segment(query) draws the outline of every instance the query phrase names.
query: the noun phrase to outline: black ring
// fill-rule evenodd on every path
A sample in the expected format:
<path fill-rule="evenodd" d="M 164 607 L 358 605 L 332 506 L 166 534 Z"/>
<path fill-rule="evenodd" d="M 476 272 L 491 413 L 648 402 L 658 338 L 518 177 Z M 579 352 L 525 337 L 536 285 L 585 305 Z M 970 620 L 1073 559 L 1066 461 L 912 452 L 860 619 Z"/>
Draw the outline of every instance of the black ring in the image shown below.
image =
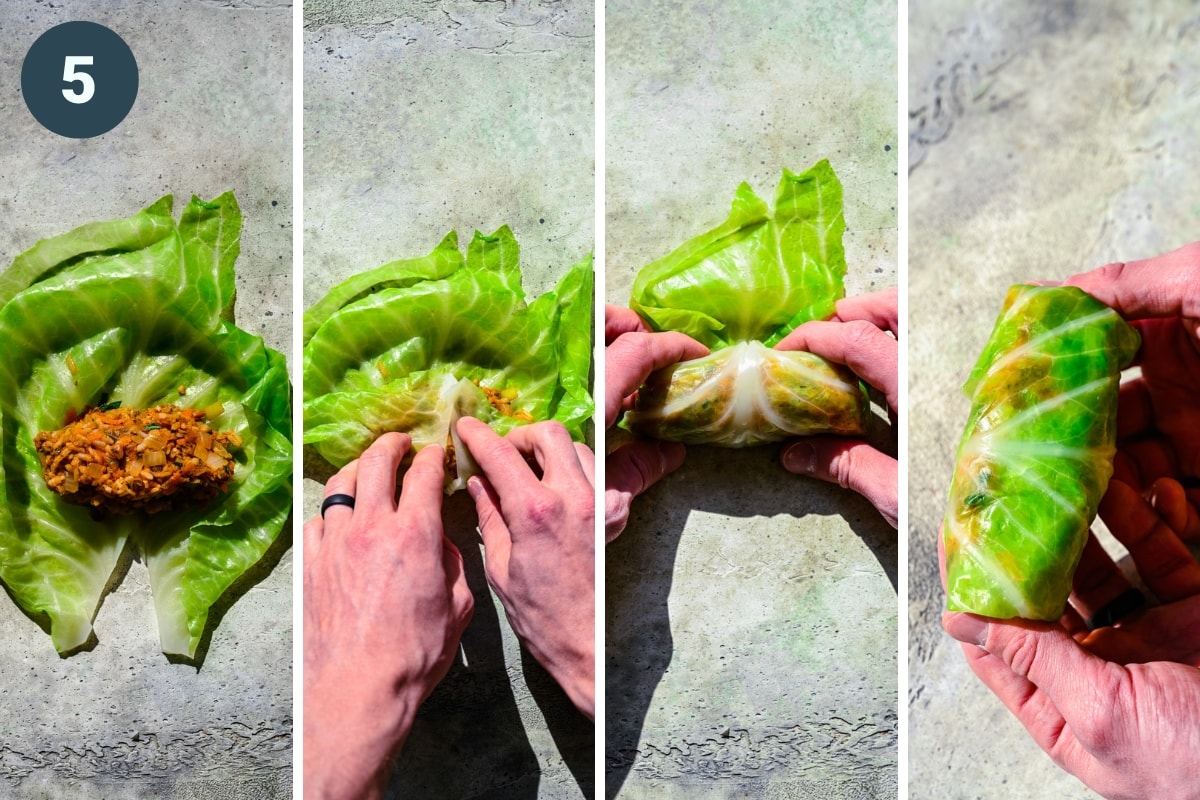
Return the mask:
<path fill-rule="evenodd" d="M 335 506 L 343 505 L 353 509 L 355 504 L 355 498 L 347 494 L 332 494 L 324 499 L 321 505 L 320 514 L 323 519 L 328 508 Z"/>
<path fill-rule="evenodd" d="M 1087 626 L 1091 630 L 1112 625 L 1126 616 L 1142 608 L 1146 604 L 1146 600 L 1142 592 L 1132 587 L 1125 591 L 1093 615 L 1087 621 Z"/>

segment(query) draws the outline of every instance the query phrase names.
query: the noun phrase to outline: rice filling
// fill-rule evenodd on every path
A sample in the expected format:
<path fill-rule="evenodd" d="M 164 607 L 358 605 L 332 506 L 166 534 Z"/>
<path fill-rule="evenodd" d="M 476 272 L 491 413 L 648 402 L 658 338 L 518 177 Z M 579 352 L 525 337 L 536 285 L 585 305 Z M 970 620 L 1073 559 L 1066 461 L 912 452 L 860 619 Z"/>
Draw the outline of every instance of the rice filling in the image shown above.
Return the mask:
<path fill-rule="evenodd" d="M 243 441 L 235 431 L 214 432 L 206 420 L 219 416 L 223 409 L 219 403 L 202 410 L 166 404 L 147 409 L 102 407 L 90 409 L 81 417 L 59 429 L 40 432 L 33 438 L 47 486 L 70 503 L 89 506 L 100 512 L 127 514 L 139 511 L 148 513 L 207 504 L 225 491 L 234 474 L 235 462 L 228 449 L 240 447 Z"/>

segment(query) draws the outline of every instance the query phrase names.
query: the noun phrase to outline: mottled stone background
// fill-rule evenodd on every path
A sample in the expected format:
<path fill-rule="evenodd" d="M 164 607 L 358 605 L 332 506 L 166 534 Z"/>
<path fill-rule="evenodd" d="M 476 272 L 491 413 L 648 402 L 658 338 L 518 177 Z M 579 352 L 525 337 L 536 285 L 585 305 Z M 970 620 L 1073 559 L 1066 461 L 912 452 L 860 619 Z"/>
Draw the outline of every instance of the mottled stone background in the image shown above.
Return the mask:
<path fill-rule="evenodd" d="M 154 0 L 7 0 L 0 13 L 0 269 L 35 242 L 87 222 L 130 216 L 166 193 L 175 194 L 177 212 L 193 193 L 208 199 L 232 188 L 244 213 L 235 310 L 237 323 L 290 357 L 292 312 L 291 6 L 284 2 L 158 2 Z M 161 653 L 146 569 L 136 560 L 118 587 L 105 598 L 95 621 L 96 647 L 63 660 L 55 653 L 49 637 L 4 595 L 0 599 L 0 796 L 8 798 L 279 798 L 292 797 L 292 567 L 290 522 L 272 559 L 274 568 L 258 570 L 250 588 L 219 618 L 201 667 L 169 663 Z M 58 23 L 83 19 L 109 26 L 126 40 L 138 61 L 139 95 L 128 117 L 111 132 L 89 140 L 66 139 L 44 130 L 29 113 L 19 92 L 22 60 L 37 37 Z"/>
<path fill-rule="evenodd" d="M 984 344 L 1010 284 L 1031 279 L 1057 280 L 1101 264 L 1157 255 L 1196 239 L 1200 228 L 1200 150 L 1200 7 L 1194 2 L 1030 2 L 911 0 L 909 5 L 910 181 L 909 297 L 911 330 L 910 387 L 909 789 L 911 798 L 1095 798 L 1079 781 L 1057 768 L 966 666 L 959 647 L 938 625 L 944 600 L 937 569 L 935 544 L 957 444 L 970 405 L 958 390 Z"/>
<path fill-rule="evenodd" d="M 895 797 L 897 789 L 897 536 L 867 501 L 844 489 L 789 474 L 778 464 L 780 445 L 741 450 L 691 447 L 684 467 L 637 500 L 627 530 L 606 552 L 606 795 L 627 798 L 748 797 Z M 844 185 L 849 294 L 896 285 L 897 221 L 897 8 L 892 2 L 698 3 L 628 1 L 605 4 L 606 292 L 609 302 L 626 305 L 636 269 L 726 219 L 734 189 L 743 179 L 771 201 L 783 167 L 798 171 L 828 157 Z"/>

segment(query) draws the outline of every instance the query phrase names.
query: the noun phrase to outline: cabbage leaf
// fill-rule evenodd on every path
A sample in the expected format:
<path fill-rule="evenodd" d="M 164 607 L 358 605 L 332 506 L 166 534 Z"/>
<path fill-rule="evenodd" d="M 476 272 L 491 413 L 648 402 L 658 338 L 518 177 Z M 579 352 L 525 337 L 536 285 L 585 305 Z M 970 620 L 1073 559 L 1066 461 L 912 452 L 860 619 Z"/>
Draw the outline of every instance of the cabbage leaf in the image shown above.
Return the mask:
<path fill-rule="evenodd" d="M 705 358 L 672 367 L 652 377 L 637 395 L 635 408 L 623 424 L 636 432 L 669 440 L 730 446 L 747 446 L 794 436 L 821 433 L 856 435 L 865 433 L 868 402 L 865 390 L 849 370 L 809 353 L 762 352 L 765 348 L 745 348 L 749 341 L 772 347 L 800 324 L 833 316 L 836 301 L 844 296 L 845 257 L 843 243 L 842 185 L 826 159 L 798 175 L 785 169 L 776 193 L 773 213 L 745 182 L 736 191 L 729 217 L 723 224 L 686 242 L 668 255 L 643 267 L 635 277 L 630 305 L 654 331 L 682 331 L 715 351 Z"/>
<path fill-rule="evenodd" d="M 1116 312 L 1075 287 L 1011 286 L 991 335 L 963 389 L 973 404 L 959 448 L 943 530 L 949 609 L 998 618 L 1057 620 L 1063 613 L 1077 564 L 1113 469 L 1120 370 L 1132 360 L 1140 342 L 1138 334 Z"/>
<path fill-rule="evenodd" d="M 463 257 L 454 231 L 424 258 L 395 261 L 342 282 L 304 314 L 304 443 L 314 445 L 324 458 L 338 468 L 355 458 L 385 431 L 409 432 L 416 451 L 429 444 L 453 442 L 458 471 L 447 476 L 447 491 L 462 488 L 473 469 L 468 451 L 455 438 L 454 422 L 464 414 L 482 419 L 500 434 L 531 421 L 558 420 L 580 441 L 594 408 L 589 391 L 593 275 L 590 255 L 567 271 L 554 288 L 527 305 L 521 283 L 518 242 L 506 225 L 489 236 L 476 232 Z M 503 410 L 491 400 L 502 396 Z"/>
<path fill-rule="evenodd" d="M 289 385 L 284 357 L 221 317 L 234 301 L 234 264 L 239 248 L 241 213 L 231 193 L 207 202 L 192 197 L 176 224 L 169 195 L 128 219 L 90 224 L 39 243 L 18 257 L 0 280 L 0 404 L 3 501 L 0 505 L 0 577 L 24 612 L 46 624 L 57 651 L 68 654 L 89 642 L 98 606 L 128 543 L 136 547 L 147 564 L 164 653 L 193 658 L 207 625 L 209 609 L 236 580 L 258 562 L 278 536 L 291 508 L 291 445 Z M 166 403 L 202 408 L 221 402 L 225 411 L 211 423 L 215 429 L 237 431 L 244 444 L 235 450 L 236 470 L 228 491 L 205 507 L 94 519 L 87 508 L 68 504 L 46 486 L 32 439 L 39 431 L 55 429 L 87 408 L 110 402 L 141 408 Z"/>

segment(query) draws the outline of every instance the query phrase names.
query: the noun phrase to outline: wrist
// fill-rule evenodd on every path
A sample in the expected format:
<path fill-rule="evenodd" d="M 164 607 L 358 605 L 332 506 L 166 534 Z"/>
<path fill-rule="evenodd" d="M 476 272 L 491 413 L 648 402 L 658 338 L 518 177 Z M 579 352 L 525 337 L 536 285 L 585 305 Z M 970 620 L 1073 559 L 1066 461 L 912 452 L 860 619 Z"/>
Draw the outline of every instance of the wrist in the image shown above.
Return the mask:
<path fill-rule="evenodd" d="M 372 797 L 381 796 L 395 758 L 413 724 L 420 698 L 404 687 L 365 684 L 362 670 L 305 680 L 304 715 L 304 769 L 306 796 L 325 799 Z"/>
<path fill-rule="evenodd" d="M 530 648 L 531 653 L 555 680 L 578 710 L 590 719 L 595 720 L 595 660 L 593 643 L 589 640 L 588 647 L 584 648 L 571 647 L 552 655 L 548 653 Z"/>

